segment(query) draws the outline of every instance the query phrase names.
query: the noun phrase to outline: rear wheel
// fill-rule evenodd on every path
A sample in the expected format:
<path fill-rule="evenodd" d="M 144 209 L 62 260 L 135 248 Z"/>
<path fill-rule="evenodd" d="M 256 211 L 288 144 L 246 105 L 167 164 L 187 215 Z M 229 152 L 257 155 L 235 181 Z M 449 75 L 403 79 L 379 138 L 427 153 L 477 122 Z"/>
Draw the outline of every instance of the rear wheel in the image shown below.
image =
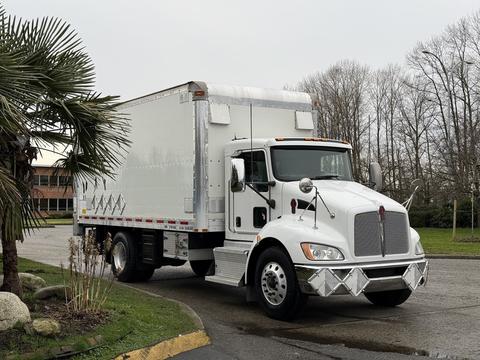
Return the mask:
<path fill-rule="evenodd" d="M 395 290 L 378 292 L 366 293 L 364 294 L 367 299 L 372 303 L 379 306 L 393 307 L 401 304 L 405 302 L 409 297 L 412 293 L 410 289 L 403 289 L 399 290 Z"/>
<path fill-rule="evenodd" d="M 111 261 L 111 265 L 112 271 L 119 281 L 126 282 L 133 282 L 136 278 L 136 268 L 137 256 L 135 244 L 130 234 L 123 232 L 117 232 L 112 242 Z"/>
<path fill-rule="evenodd" d="M 154 272 L 155 271 L 155 267 L 151 265 L 147 264 L 141 264 L 136 270 L 135 280 L 140 281 L 146 281 L 150 279 Z"/>
<path fill-rule="evenodd" d="M 255 289 L 261 306 L 268 316 L 280 320 L 288 320 L 293 318 L 302 308 L 305 304 L 308 297 L 300 291 L 293 264 L 283 250 L 277 247 L 273 247 L 267 249 L 260 254 L 257 262 L 255 274 Z"/>
<path fill-rule="evenodd" d="M 208 272 L 212 263 L 212 260 L 199 260 L 195 261 L 190 261 L 190 265 L 193 271 L 196 275 L 200 277 L 204 277 Z"/>

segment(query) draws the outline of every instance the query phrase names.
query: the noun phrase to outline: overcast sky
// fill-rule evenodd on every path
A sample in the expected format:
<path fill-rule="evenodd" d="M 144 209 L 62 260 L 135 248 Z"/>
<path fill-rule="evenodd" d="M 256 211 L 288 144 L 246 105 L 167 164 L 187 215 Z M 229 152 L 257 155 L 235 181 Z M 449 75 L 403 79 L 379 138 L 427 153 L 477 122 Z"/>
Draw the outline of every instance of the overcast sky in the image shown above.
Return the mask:
<path fill-rule="evenodd" d="M 203 80 L 217 83 L 277 88 L 296 83 L 309 73 L 325 70 L 329 65 L 344 59 L 353 59 L 376 68 L 392 63 L 404 63 L 405 56 L 417 43 L 439 33 L 448 25 L 480 8 L 479 0 L 321 0 L 301 1 L 265 0 L 209 1 L 174 0 L 170 1 L 124 0 L 0 0 L 9 14 L 27 18 L 54 16 L 66 20 L 77 30 L 96 66 L 97 89 L 105 94 L 119 95 L 125 100 L 192 80 Z"/>

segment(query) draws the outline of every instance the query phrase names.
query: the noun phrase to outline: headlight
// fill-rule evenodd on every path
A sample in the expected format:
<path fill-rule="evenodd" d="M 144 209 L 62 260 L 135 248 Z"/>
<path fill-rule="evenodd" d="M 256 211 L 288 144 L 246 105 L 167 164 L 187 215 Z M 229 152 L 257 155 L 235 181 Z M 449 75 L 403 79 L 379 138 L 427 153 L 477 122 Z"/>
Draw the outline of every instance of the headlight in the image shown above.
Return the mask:
<path fill-rule="evenodd" d="M 422 246 L 420 241 L 418 241 L 415 247 L 415 254 L 418 255 L 424 255 L 424 251 L 423 246 Z"/>
<path fill-rule="evenodd" d="M 302 250 L 307 259 L 315 261 L 325 260 L 329 261 L 336 260 L 343 260 L 344 258 L 343 254 L 335 247 L 318 244 L 312 243 L 301 243 Z"/>

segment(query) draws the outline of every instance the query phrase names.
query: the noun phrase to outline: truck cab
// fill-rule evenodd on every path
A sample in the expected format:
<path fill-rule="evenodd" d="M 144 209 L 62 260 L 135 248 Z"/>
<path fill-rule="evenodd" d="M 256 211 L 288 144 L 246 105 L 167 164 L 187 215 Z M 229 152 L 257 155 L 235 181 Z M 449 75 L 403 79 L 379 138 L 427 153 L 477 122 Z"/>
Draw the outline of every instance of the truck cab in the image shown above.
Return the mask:
<path fill-rule="evenodd" d="M 226 241 L 223 247 L 215 250 L 215 260 L 220 259 L 226 250 L 231 261 L 217 263 L 215 275 L 207 278 L 219 282 L 247 286 L 252 297 L 256 298 L 271 317 L 290 318 L 305 301 L 308 295 L 326 296 L 344 294 L 357 296 L 363 293 L 374 304 L 393 306 L 403 303 L 415 289 L 426 281 L 428 268 L 417 232 L 409 226 L 408 215 L 404 206 L 372 189 L 380 184 L 361 184 L 353 180 L 351 160 L 351 146 L 343 141 L 318 138 L 278 138 L 234 140 L 226 145 L 225 153 L 226 175 L 225 194 L 227 201 Z M 245 261 L 245 268 L 239 267 L 237 274 L 231 272 L 231 262 L 236 254 L 240 265 Z"/>

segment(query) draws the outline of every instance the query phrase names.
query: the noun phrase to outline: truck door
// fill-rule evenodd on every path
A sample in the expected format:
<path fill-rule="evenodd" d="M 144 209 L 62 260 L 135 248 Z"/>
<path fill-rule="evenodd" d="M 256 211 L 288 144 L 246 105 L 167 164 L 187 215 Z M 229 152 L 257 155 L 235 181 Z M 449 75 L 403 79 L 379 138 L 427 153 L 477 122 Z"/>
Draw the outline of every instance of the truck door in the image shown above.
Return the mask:
<path fill-rule="evenodd" d="M 254 240 L 254 236 L 258 233 L 268 220 L 268 206 L 263 198 L 248 186 L 243 192 L 231 192 L 231 206 L 232 212 L 230 229 L 235 233 L 243 235 L 243 239 L 248 240 Z M 245 164 L 245 178 L 248 185 L 248 183 L 263 195 L 268 198 L 269 187 L 266 183 L 268 182 L 268 175 L 265 152 L 262 150 L 254 150 L 252 153 L 249 149 L 236 157 L 243 159 Z"/>

